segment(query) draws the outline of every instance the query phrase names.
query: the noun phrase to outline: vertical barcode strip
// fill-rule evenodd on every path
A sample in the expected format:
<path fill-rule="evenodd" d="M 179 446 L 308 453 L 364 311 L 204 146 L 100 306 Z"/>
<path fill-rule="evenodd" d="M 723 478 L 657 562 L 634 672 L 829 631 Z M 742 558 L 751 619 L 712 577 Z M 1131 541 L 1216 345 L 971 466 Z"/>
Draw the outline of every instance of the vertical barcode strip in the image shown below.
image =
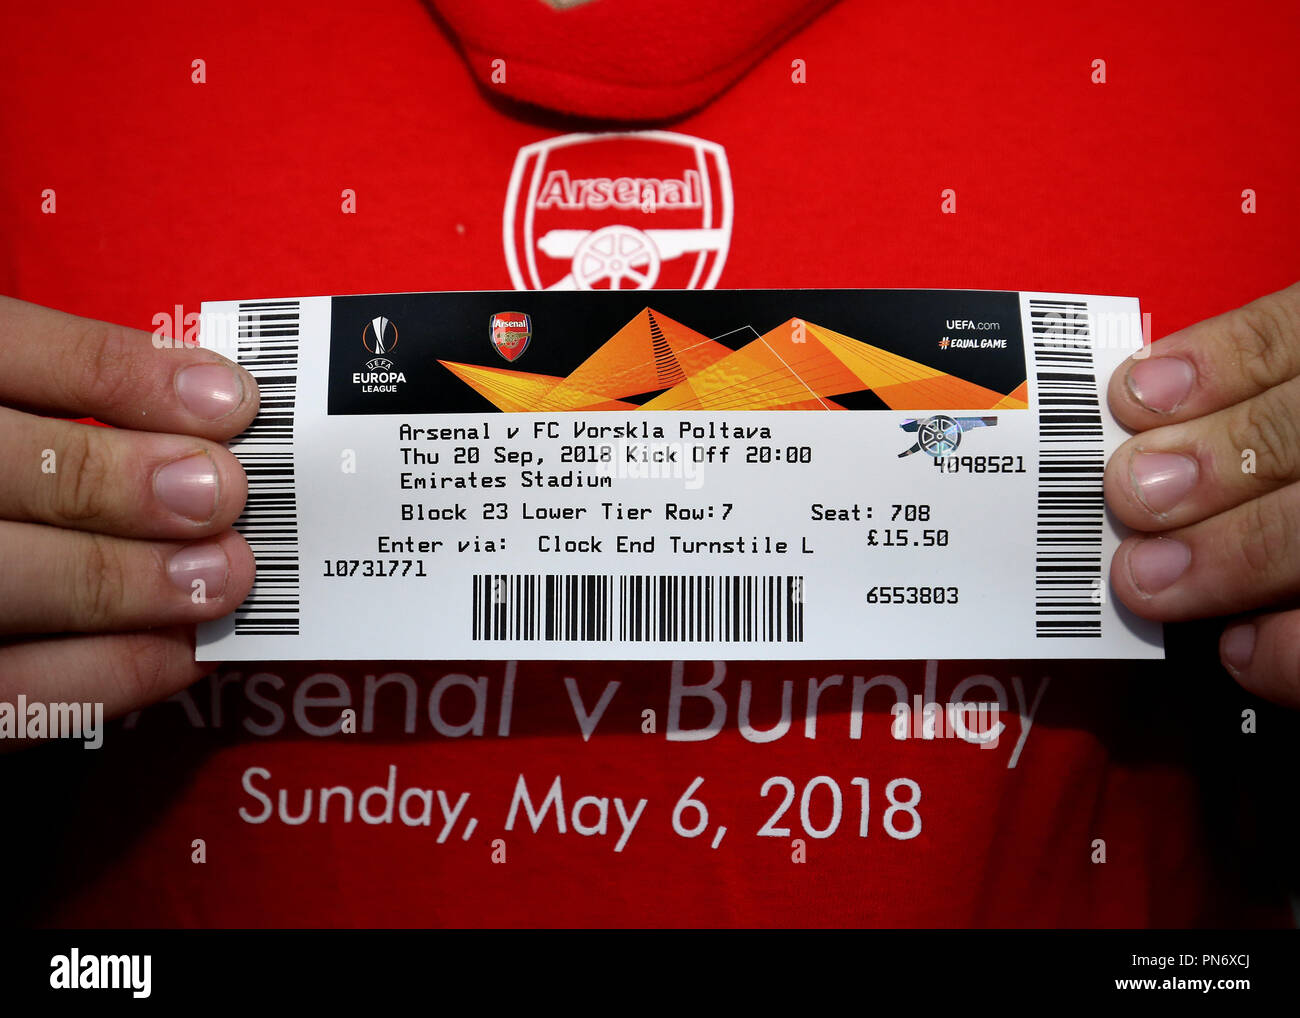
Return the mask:
<path fill-rule="evenodd" d="M 1102 530 L 1104 513 L 1102 425 L 1087 306 L 1084 301 L 1029 300 L 1034 362 L 1038 393 L 1040 451 L 1037 502 L 1035 598 L 1036 637 L 1101 637 Z"/>
<path fill-rule="evenodd" d="M 247 541 L 257 560 L 257 577 L 249 595 L 235 613 L 235 633 L 253 635 L 300 635 L 300 569 L 293 450 L 293 436 L 298 368 L 300 305 L 298 301 L 261 301 L 239 303 L 237 360 L 258 382 L 261 406 L 254 422 L 230 446 L 248 476 L 248 498 L 243 512 L 234 525 Z"/>
<path fill-rule="evenodd" d="M 609 575 L 550 574 L 474 574 L 471 583 L 471 635 L 473 640 L 608 642 L 804 642 L 803 577 L 795 576 Z"/>

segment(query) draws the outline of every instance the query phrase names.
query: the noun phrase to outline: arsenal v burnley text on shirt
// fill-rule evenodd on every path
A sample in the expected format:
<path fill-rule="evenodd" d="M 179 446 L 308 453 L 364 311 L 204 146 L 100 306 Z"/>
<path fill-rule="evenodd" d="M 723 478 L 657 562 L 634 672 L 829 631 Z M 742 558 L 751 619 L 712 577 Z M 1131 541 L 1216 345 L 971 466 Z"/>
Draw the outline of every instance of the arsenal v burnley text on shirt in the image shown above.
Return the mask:
<path fill-rule="evenodd" d="M 234 615 L 200 627 L 199 660 L 342 659 L 611 659 L 1162 658 L 1161 629 L 1128 614 L 1108 596 L 1107 569 L 1120 535 L 1105 512 L 1102 481 L 1106 458 L 1125 437 L 1105 407 L 1104 384 L 1123 359 L 1144 348 L 1136 299 L 1040 293 L 908 290 L 650 291 L 576 288 L 570 291 L 425 293 L 205 303 L 201 342 L 238 360 L 259 380 L 260 416 L 232 446 L 249 476 L 249 502 L 237 525 L 258 557 L 257 584 Z M 635 273 L 639 249 L 618 243 L 590 254 Z"/>

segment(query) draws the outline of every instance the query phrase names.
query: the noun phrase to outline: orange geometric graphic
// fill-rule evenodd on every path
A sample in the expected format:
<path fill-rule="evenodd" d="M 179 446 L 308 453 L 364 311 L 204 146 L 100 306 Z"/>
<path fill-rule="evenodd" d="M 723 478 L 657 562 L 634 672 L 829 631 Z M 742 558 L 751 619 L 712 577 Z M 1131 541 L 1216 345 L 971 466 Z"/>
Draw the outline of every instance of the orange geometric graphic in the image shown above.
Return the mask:
<path fill-rule="evenodd" d="M 636 404 L 609 398 L 605 395 L 580 389 L 570 384 L 565 378 L 447 361 L 439 361 L 447 368 L 504 412 L 532 412 L 592 410 L 620 410 L 637 409 Z"/>
<path fill-rule="evenodd" d="M 1016 389 L 998 402 L 990 409 L 1025 409 L 1028 405 L 1028 385 L 1027 380 L 1018 385 Z"/>
<path fill-rule="evenodd" d="M 844 410 L 832 397 L 868 391 L 894 410 L 945 410 L 1028 409 L 1027 381 L 1003 394 L 795 317 L 735 351 L 647 307 L 565 378 L 447 361 L 440 362 L 502 411 L 703 410 Z M 659 393 L 639 405 L 627 397 Z"/>

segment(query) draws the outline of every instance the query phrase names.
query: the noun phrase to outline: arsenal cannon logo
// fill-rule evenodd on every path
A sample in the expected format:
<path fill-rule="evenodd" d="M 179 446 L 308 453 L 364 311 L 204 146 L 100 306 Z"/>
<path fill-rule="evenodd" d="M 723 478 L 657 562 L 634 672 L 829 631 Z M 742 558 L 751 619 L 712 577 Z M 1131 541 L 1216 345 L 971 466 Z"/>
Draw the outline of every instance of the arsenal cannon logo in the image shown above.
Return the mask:
<path fill-rule="evenodd" d="M 904 458 L 918 452 L 924 452 L 935 458 L 941 458 L 955 451 L 960 444 L 962 434 L 975 428 L 996 426 L 998 420 L 996 416 L 954 418 L 944 414 L 938 414 L 920 420 L 910 419 L 898 425 L 902 430 L 917 435 L 916 443 L 903 452 L 898 454 L 898 458 Z"/>
<path fill-rule="evenodd" d="M 509 272 L 516 289 L 578 289 L 714 288 L 720 276 L 732 230 L 732 189 L 725 152 L 720 145 L 684 134 L 662 131 L 568 134 L 521 148 L 515 161 L 504 213 L 503 236 Z"/>
<path fill-rule="evenodd" d="M 493 347 L 508 361 L 513 362 L 524 352 L 530 340 L 532 330 L 529 315 L 517 312 L 499 312 L 490 317 L 490 337 Z"/>

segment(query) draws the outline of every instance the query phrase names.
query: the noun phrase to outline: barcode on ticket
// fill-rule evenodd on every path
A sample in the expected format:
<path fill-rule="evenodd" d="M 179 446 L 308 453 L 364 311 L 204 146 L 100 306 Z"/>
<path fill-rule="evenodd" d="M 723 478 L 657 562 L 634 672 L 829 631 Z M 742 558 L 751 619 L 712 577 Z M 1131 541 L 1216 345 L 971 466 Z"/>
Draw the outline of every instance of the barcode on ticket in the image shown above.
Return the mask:
<path fill-rule="evenodd" d="M 595 575 L 563 574 L 475 574 L 472 592 L 472 636 L 473 640 L 669 642 L 727 642 L 796 643 L 804 641 L 803 576 Z"/>
<path fill-rule="evenodd" d="M 1038 469 L 1034 630 L 1038 639 L 1101 636 L 1102 542 L 1104 507 L 1103 480 L 1105 463 L 1100 402 L 1093 356 L 1088 306 L 1083 300 L 1030 300 L 1033 359 L 1038 383 L 1040 456 Z"/>
<path fill-rule="evenodd" d="M 256 579 L 251 592 L 235 613 L 234 632 L 241 635 L 294 636 L 300 633 L 301 589 L 298 523 L 293 446 L 300 331 L 300 301 L 258 301 L 239 304 L 236 359 L 256 380 L 260 394 L 260 410 L 252 425 L 230 445 L 247 475 L 248 493 L 245 508 L 234 527 L 247 541 L 257 561 Z"/>

